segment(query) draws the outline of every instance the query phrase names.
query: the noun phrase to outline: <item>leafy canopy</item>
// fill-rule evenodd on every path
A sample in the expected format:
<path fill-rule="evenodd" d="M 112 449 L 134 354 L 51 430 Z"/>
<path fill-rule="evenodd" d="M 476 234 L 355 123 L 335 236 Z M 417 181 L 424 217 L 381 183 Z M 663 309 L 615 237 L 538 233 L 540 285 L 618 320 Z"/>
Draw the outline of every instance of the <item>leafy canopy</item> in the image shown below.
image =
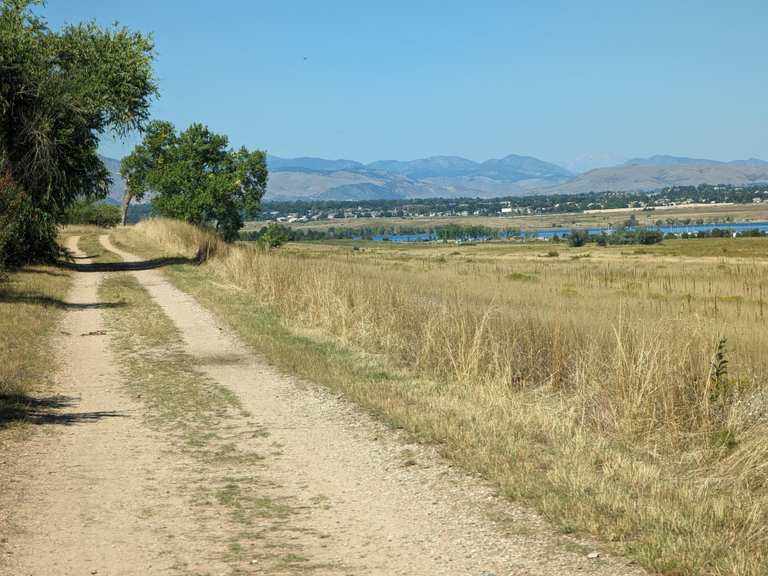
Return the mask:
<path fill-rule="evenodd" d="M 109 130 L 120 135 L 141 127 L 148 119 L 150 99 L 157 93 L 152 74 L 153 43 L 151 37 L 116 26 L 104 28 L 92 23 L 77 24 L 52 32 L 43 19 L 33 14 L 31 7 L 42 2 L 34 0 L 0 0 L 0 197 L 3 210 L 0 221 L 14 221 L 17 229 L 20 215 L 25 214 L 24 226 L 48 227 L 47 236 L 71 204 L 78 198 L 98 198 L 106 195 L 110 181 L 108 172 L 97 155 L 98 139 Z M 0 244 L 6 235 L 0 228 Z"/>
<path fill-rule="evenodd" d="M 227 137 L 212 132 L 204 125 L 194 124 L 179 134 L 170 122 L 155 121 L 148 123 L 143 140 L 121 163 L 121 173 L 127 181 L 129 195 L 141 199 L 149 190 L 154 193 L 152 204 L 154 211 L 162 215 L 200 225 L 213 224 L 225 240 L 235 240 L 243 223 L 243 216 L 252 216 L 260 210 L 268 176 L 265 153 L 259 150 L 251 152 L 244 148 L 229 150 Z"/>
<path fill-rule="evenodd" d="M 258 238 L 258 242 L 263 246 L 267 248 L 276 248 L 291 240 L 291 230 L 289 227 L 276 223 L 270 223 L 260 231 Z"/>

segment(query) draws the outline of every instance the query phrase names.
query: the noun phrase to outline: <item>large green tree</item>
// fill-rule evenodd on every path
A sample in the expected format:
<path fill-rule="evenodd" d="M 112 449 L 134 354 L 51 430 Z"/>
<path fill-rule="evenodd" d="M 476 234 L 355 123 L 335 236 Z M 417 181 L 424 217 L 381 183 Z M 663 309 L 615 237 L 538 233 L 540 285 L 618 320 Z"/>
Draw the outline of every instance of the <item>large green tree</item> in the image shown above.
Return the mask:
<path fill-rule="evenodd" d="M 67 26 L 58 31 L 49 29 L 44 19 L 34 14 L 32 8 L 39 0 L 0 0 L 0 256 L 16 260 L 50 256 L 54 250 L 55 227 L 71 204 L 79 198 L 97 198 L 106 196 L 110 182 L 109 173 L 97 155 L 98 139 L 108 131 L 121 135 L 142 127 L 148 118 L 150 100 L 157 90 L 152 75 L 153 44 L 150 37 L 117 26 L 105 28 L 89 23 Z"/>
<path fill-rule="evenodd" d="M 153 192 L 152 205 L 155 213 L 197 224 L 214 225 L 224 239 L 230 241 L 236 239 L 244 217 L 256 214 L 261 209 L 261 199 L 266 189 L 268 175 L 265 152 L 261 151 L 249 151 L 244 148 L 229 150 L 227 137 L 212 132 L 202 124 L 194 124 L 178 134 L 171 122 L 153 121 L 148 124 L 142 142 L 121 163 L 121 173 L 127 182 L 126 198 L 123 204 L 126 211 L 131 198 L 141 198 L 149 191 Z"/>

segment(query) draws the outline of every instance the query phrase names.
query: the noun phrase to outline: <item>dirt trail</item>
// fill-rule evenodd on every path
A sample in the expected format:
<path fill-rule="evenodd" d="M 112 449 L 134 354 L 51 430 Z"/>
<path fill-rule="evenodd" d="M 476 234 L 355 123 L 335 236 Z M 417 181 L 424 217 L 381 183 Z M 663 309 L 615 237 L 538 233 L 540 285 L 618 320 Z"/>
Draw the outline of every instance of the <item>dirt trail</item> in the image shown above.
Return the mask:
<path fill-rule="evenodd" d="M 274 446 L 280 447 L 263 471 L 285 496 L 298 503 L 302 513 L 293 519 L 304 555 L 314 563 L 328 567 L 319 573 L 359 575 L 486 575 L 639 574 L 643 573 L 620 558 L 587 558 L 592 549 L 554 534 L 536 515 L 513 506 L 499 498 L 481 482 L 454 469 L 429 448 L 411 444 L 352 405 L 318 387 L 282 375 L 262 361 L 189 295 L 177 290 L 158 269 L 133 272 L 181 332 L 188 352 L 196 358 L 196 367 L 213 380 L 235 392 L 246 409 L 265 427 Z M 104 247 L 132 263 L 140 259 L 113 246 L 106 235 L 99 239 Z"/>
<path fill-rule="evenodd" d="M 50 411 L 42 420 L 43 431 L 22 444 L 12 468 L 17 483 L 12 489 L 13 502 L 1 501 L 11 508 L 11 531 L 0 540 L 0 575 L 60 576 L 98 574 L 103 575 L 145 575 L 168 572 L 183 559 L 197 558 L 196 526 L 183 503 L 167 486 L 172 486 L 176 463 L 165 451 L 166 445 L 143 425 L 141 416 L 142 406 L 123 392 L 118 369 L 104 330 L 103 309 L 117 304 L 99 302 L 97 291 L 104 274 L 100 272 L 77 272 L 51 360 L 60 369 L 55 380 L 55 396 L 46 400 Z M 70 237 L 67 246 L 84 265 L 90 262 L 77 248 L 79 237 Z M 148 505 L 155 509 L 151 517 L 146 514 Z M 207 568 L 217 568 L 216 564 L 206 560 Z"/>

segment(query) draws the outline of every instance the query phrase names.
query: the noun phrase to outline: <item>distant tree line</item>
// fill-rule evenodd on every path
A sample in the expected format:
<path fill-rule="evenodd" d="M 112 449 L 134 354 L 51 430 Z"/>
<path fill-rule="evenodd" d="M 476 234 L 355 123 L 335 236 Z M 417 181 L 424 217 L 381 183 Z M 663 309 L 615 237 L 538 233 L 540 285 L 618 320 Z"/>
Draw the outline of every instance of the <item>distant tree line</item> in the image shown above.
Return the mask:
<path fill-rule="evenodd" d="M 78 201 L 67 209 L 63 216 L 62 223 L 76 225 L 93 225 L 103 227 L 112 227 L 118 225 L 121 220 L 121 210 L 116 206 L 101 202 L 87 201 Z"/>
<path fill-rule="evenodd" d="M 757 228 L 737 231 L 729 229 L 714 228 L 710 230 L 704 230 L 693 232 L 684 232 L 678 235 L 669 233 L 665 235 L 662 231 L 643 228 L 639 228 L 631 230 L 620 228 L 610 234 L 591 234 L 585 230 L 576 230 L 564 237 L 571 247 L 579 247 L 591 242 L 601 246 L 633 244 L 649 245 L 659 243 L 666 239 L 680 238 L 684 239 L 705 238 L 756 237 L 766 237 L 768 233 Z"/>
<path fill-rule="evenodd" d="M 293 227 L 276 223 L 272 223 L 257 230 L 246 231 L 240 232 L 240 239 L 247 241 L 258 241 L 267 233 L 274 234 L 278 229 L 286 241 L 350 240 L 355 239 L 366 240 L 381 239 L 385 240 L 392 236 L 405 235 L 428 235 L 438 240 L 488 240 L 511 237 L 518 237 L 523 234 L 519 228 L 508 227 L 501 229 L 478 225 L 468 225 L 454 224 L 431 226 L 381 226 L 359 227 L 332 227 L 325 229 L 317 229 Z"/>
<path fill-rule="evenodd" d="M 763 237 L 768 235 L 765 231 L 756 228 L 736 231 L 729 229 L 712 228 L 714 229 L 694 232 L 684 232 L 680 234 L 679 238 L 720 238 L 741 237 Z"/>
<path fill-rule="evenodd" d="M 634 230 L 624 229 L 617 230 L 610 234 L 603 233 L 599 234 L 591 234 L 585 230 L 575 230 L 566 236 L 567 243 L 573 247 L 579 247 L 591 242 L 601 246 L 636 244 L 649 245 L 662 242 L 664 238 L 664 234 L 657 230 L 652 230 L 644 228 L 639 228 Z"/>
<path fill-rule="evenodd" d="M 436 240 L 448 241 L 457 240 L 490 240 L 512 238 L 525 238 L 526 234 L 517 228 L 500 229 L 483 226 L 453 224 L 433 227 L 410 226 L 381 226 L 364 228 L 337 228 L 321 229 L 298 228 L 276 223 L 271 223 L 257 230 L 241 231 L 240 240 L 258 242 L 272 247 L 276 247 L 286 242 L 337 240 L 372 240 L 377 239 L 386 240 L 397 235 L 428 235 Z M 676 235 L 642 227 L 632 228 L 626 225 L 620 225 L 610 233 L 591 234 L 586 230 L 575 230 L 551 237 L 553 242 L 566 241 L 570 246 L 579 247 L 592 242 L 600 246 L 617 245 L 650 245 L 660 243 L 666 238 L 694 238 L 741 237 L 762 237 L 768 234 L 758 229 L 751 229 L 735 232 L 731 230 L 715 228 L 711 230 Z"/>

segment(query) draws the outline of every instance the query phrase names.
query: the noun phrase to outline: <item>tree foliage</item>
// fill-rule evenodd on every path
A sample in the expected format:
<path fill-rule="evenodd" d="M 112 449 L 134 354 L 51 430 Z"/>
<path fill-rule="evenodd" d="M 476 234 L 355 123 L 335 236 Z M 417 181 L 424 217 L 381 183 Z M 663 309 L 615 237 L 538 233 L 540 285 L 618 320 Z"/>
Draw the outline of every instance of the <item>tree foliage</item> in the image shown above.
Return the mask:
<path fill-rule="evenodd" d="M 78 198 L 98 198 L 106 195 L 110 182 L 109 173 L 97 155 L 98 139 L 109 130 L 122 135 L 141 126 L 148 119 L 150 98 L 157 92 L 151 70 L 153 43 L 150 37 L 117 26 L 105 28 L 89 23 L 67 26 L 58 31 L 51 31 L 43 19 L 33 14 L 31 7 L 41 2 L 33 0 L 0 0 L 0 184 L 4 200 L 2 222 L 12 222 L 17 231 L 0 231 L 0 237 L 5 239 L 29 236 L 55 238 L 52 230 L 70 205 Z M 21 227 L 48 226 L 48 231 L 28 231 L 19 236 Z M 7 259 L 19 249 L 5 248 Z M 54 250 L 55 243 L 51 242 L 47 252 Z M 18 210 L 15 216 L 7 210 Z"/>
<path fill-rule="evenodd" d="M 243 216 L 252 217 L 260 210 L 262 197 L 266 189 L 268 175 L 265 152 L 244 149 L 229 150 L 227 137 L 214 133 L 201 124 L 194 124 L 178 134 L 171 122 L 153 121 L 147 127 L 143 141 L 121 163 L 121 173 L 128 183 L 128 197 L 142 198 L 148 191 L 153 191 L 152 207 L 157 214 L 200 225 L 213 224 L 224 239 L 230 241 L 235 240 L 243 223 Z"/>
<path fill-rule="evenodd" d="M 25 262 L 48 259 L 56 252 L 56 223 L 51 214 L 36 206 L 25 193 L 15 185 L 9 183 L 6 176 L 0 179 L 0 270 L 7 265 L 17 265 Z"/>
<path fill-rule="evenodd" d="M 277 248 L 290 240 L 292 236 L 292 229 L 286 226 L 278 223 L 270 223 L 259 231 L 257 238 L 258 243 L 265 247 L 272 248 Z"/>
<path fill-rule="evenodd" d="M 91 225 L 105 227 L 110 227 L 115 226 L 120 222 L 121 216 L 120 209 L 116 206 L 96 201 L 79 200 L 67 209 L 62 222 L 68 224 Z"/>

